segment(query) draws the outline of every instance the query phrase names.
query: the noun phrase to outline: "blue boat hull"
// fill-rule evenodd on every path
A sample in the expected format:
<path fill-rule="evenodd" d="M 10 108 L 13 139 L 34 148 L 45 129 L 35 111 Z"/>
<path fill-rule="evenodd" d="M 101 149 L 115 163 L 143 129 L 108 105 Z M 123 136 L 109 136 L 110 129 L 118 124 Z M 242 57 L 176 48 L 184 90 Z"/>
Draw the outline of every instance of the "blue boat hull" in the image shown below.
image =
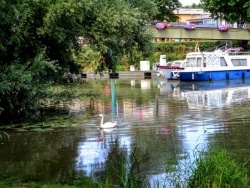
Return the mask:
<path fill-rule="evenodd" d="M 179 87 L 182 91 L 196 91 L 211 90 L 215 89 L 232 88 L 245 86 L 249 86 L 250 84 L 250 78 L 246 79 L 242 79 L 241 77 L 241 79 L 223 80 L 216 81 L 212 81 L 190 82 L 179 82 L 177 86 L 175 87 Z"/>
<path fill-rule="evenodd" d="M 250 70 L 232 70 L 228 71 L 211 71 L 193 72 L 181 72 L 179 73 L 179 77 L 180 81 L 209 81 L 224 80 L 239 79 L 250 78 Z"/>

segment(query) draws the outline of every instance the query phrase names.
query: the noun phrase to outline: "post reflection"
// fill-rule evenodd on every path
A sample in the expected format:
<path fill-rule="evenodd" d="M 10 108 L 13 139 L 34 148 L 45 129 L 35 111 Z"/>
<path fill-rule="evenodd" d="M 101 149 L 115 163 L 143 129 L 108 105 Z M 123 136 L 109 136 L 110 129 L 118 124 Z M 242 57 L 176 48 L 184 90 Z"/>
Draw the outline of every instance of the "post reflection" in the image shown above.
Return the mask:
<path fill-rule="evenodd" d="M 116 102 L 117 104 L 116 95 L 116 85 L 115 80 L 111 80 L 111 102 L 112 106 L 111 104 L 112 108 L 111 113 L 112 117 L 112 121 L 114 121 L 114 118 L 113 118 L 117 113 L 117 106 Z"/>

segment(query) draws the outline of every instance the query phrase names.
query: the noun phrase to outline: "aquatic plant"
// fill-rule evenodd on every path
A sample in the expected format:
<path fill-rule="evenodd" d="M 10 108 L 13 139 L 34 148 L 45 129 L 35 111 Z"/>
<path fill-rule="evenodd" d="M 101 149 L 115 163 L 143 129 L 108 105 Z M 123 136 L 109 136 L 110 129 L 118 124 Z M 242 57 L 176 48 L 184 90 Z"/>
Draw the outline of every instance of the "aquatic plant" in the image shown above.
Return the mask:
<path fill-rule="evenodd" d="M 21 179 L 18 178 L 11 175 L 10 174 L 10 173 L 6 171 L 1 173 L 0 174 L 0 187 L 5 187 L 5 188 L 9 187 L 13 187 L 13 185 L 19 185 L 21 184 Z M 15 186 L 17 187 L 19 186 Z"/>
<path fill-rule="evenodd" d="M 105 185 L 111 184 L 126 188 L 126 187 L 135 188 L 148 187 L 149 185 L 145 178 L 141 173 L 140 171 L 138 162 L 135 156 L 135 148 L 131 155 L 130 160 L 127 160 L 124 154 L 118 151 L 115 151 L 116 153 L 109 164 L 108 165 L 106 172 Z M 111 182 L 111 180 L 116 180 L 116 182 Z"/>
<path fill-rule="evenodd" d="M 196 158 L 193 165 L 191 166 L 191 170 L 192 174 L 188 180 L 188 187 L 192 187 L 196 188 L 201 187 L 249 187 L 248 183 L 248 179 L 247 175 L 248 171 L 245 163 L 241 164 L 237 163 L 233 158 L 232 154 L 228 153 L 223 149 L 215 149 L 207 151 L 195 151 Z"/>
<path fill-rule="evenodd" d="M 0 132 L 0 141 L 7 140 L 9 139 L 9 134 L 5 133 L 7 132 L 1 131 Z"/>

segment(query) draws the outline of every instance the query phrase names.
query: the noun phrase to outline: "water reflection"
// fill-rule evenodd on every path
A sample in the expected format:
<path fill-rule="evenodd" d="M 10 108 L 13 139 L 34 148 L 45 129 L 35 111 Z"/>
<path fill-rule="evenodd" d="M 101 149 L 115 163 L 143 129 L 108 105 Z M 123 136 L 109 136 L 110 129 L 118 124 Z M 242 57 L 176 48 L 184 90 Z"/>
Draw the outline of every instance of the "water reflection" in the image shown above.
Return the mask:
<path fill-rule="evenodd" d="M 112 113 L 112 118 L 116 113 L 117 115 L 117 106 L 116 102 L 117 104 L 116 93 L 116 87 L 115 80 L 111 80 L 111 96 L 112 110 L 111 115 Z M 113 117 L 112 120 L 113 122 Z"/>
<path fill-rule="evenodd" d="M 141 90 L 149 90 L 151 87 L 151 80 L 141 80 Z"/>
<path fill-rule="evenodd" d="M 192 151 L 200 144 L 205 148 L 210 145 L 223 146 L 238 154 L 243 158 L 250 153 L 248 146 L 250 142 L 250 120 L 249 109 L 250 85 L 248 80 L 227 82 L 186 83 L 170 82 L 163 80 L 101 80 L 84 83 L 77 91 L 93 91 L 101 95 L 97 98 L 90 102 L 90 98 L 79 98 L 72 104 L 66 104 L 70 114 L 78 118 L 72 124 L 78 123 L 79 126 L 47 132 L 16 132 L 12 130 L 6 130 L 11 138 L 1 141 L 0 148 L 0 171 L 9 170 L 16 174 L 35 179 L 57 179 L 76 174 L 84 173 L 97 179 L 105 172 L 106 164 L 110 161 L 115 149 L 121 150 L 128 157 L 136 146 L 136 153 L 142 173 L 146 175 L 153 186 L 156 179 L 164 182 L 167 175 L 180 164 L 193 159 Z M 105 121 L 118 121 L 117 127 L 109 130 L 99 130 L 99 120 L 95 115 L 100 113 L 105 114 Z"/>
<path fill-rule="evenodd" d="M 100 171 L 105 171 L 105 167 L 104 164 L 106 163 L 110 149 L 109 142 L 114 142 L 111 134 L 105 137 L 104 135 L 104 131 L 102 130 L 101 129 L 99 134 L 97 134 L 95 138 L 89 138 L 79 143 L 78 145 L 77 152 L 78 150 L 78 155 L 76 159 L 76 171 L 80 172 L 84 171 L 88 177 L 89 176 L 93 173 Z"/>
<path fill-rule="evenodd" d="M 160 91 L 160 95 L 162 95 L 171 94 L 177 90 L 177 87 L 179 83 L 179 81 L 174 81 L 160 80 L 158 83 L 158 87 Z"/>
<path fill-rule="evenodd" d="M 187 101 L 188 106 L 190 109 L 209 108 L 222 108 L 231 106 L 234 103 L 240 103 L 243 101 L 249 100 L 250 96 L 250 85 L 246 85 L 246 84 L 245 80 L 238 81 L 240 80 L 235 81 L 235 79 L 233 83 L 227 81 L 221 82 L 217 82 L 195 83 L 182 83 L 180 84 L 175 88 L 177 92 L 174 93 L 174 97 L 177 99 L 181 100 L 186 99 Z M 186 89 L 188 88 L 193 88 L 190 90 Z"/>

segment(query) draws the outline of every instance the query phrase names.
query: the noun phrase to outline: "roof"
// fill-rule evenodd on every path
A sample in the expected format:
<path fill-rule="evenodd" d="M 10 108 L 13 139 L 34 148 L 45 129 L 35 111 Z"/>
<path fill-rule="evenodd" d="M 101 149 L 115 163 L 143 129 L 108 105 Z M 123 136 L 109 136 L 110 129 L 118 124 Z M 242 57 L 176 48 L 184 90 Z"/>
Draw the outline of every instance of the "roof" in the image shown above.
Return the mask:
<path fill-rule="evenodd" d="M 196 14 L 197 15 L 202 15 L 200 14 L 205 15 L 210 15 L 210 13 L 206 12 L 202 9 L 187 9 L 179 8 L 181 9 L 174 10 L 174 13 L 178 15 L 185 15 L 187 14 L 192 15 Z"/>
<path fill-rule="evenodd" d="M 185 20 L 187 21 L 198 22 L 199 21 L 208 20 L 215 19 L 213 18 L 209 15 L 201 15 L 201 17 L 199 18 L 192 18 Z"/>

